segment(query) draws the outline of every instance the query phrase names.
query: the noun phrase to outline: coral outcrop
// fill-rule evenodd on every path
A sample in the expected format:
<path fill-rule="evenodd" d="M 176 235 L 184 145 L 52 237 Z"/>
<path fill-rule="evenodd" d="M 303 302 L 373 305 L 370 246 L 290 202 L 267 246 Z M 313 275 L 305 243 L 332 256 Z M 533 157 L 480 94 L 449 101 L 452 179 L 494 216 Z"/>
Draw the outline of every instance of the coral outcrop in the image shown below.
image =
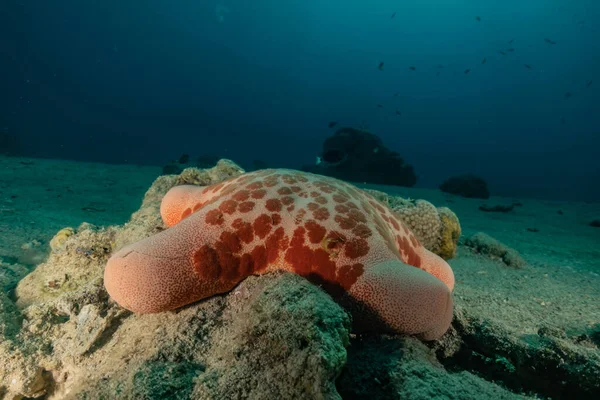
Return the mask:
<path fill-rule="evenodd" d="M 333 177 L 347 181 L 413 187 L 417 179 L 412 166 L 405 163 L 398 153 L 387 148 L 378 136 L 363 130 L 345 127 L 339 129 L 330 137 L 325 140 L 317 165 L 302 167 L 306 171 Z"/>
<path fill-rule="evenodd" d="M 490 197 L 490 195 L 487 184 L 483 178 L 471 175 L 464 175 L 460 176 L 452 177 L 443 182 L 440 186 L 441 191 L 469 198 L 477 198 L 486 199 Z"/>
<path fill-rule="evenodd" d="M 482 232 L 478 232 L 465 240 L 465 244 L 476 252 L 502 261 L 505 264 L 510 267 L 521 268 L 527 265 L 527 263 L 516 250 L 509 247 L 488 235 Z"/>
<path fill-rule="evenodd" d="M 365 190 L 370 194 L 390 207 L 413 232 L 419 241 L 426 248 L 446 260 L 455 257 L 459 239 L 461 234 L 461 228 L 460 223 L 456 214 L 446 207 L 436 207 L 431 203 L 425 200 L 402 199 L 401 197 L 391 196 L 386 193 L 375 190 Z"/>

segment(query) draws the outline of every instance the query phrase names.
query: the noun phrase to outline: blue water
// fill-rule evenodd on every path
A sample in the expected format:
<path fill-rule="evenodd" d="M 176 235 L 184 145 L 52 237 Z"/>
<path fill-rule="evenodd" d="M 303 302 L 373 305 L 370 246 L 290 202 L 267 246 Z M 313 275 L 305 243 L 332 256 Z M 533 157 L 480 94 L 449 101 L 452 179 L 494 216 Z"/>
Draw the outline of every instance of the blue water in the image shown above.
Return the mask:
<path fill-rule="evenodd" d="M 327 122 L 337 121 L 339 126 L 367 126 L 416 168 L 419 186 L 435 187 L 450 175 L 473 172 L 487 179 L 492 194 L 592 200 L 600 198 L 600 2 L 593 0 L 415 0 L 411 1 L 303 0 L 147 0 L 143 1 L 91 0 L 3 0 L 0 4 L 1 51 L 0 132 L 17 137 L 20 153 L 31 156 L 162 165 L 185 152 L 195 156 L 207 153 L 227 157 L 249 168 L 255 158 L 274 166 L 297 168 L 315 161 L 324 139 L 333 132 Z"/>

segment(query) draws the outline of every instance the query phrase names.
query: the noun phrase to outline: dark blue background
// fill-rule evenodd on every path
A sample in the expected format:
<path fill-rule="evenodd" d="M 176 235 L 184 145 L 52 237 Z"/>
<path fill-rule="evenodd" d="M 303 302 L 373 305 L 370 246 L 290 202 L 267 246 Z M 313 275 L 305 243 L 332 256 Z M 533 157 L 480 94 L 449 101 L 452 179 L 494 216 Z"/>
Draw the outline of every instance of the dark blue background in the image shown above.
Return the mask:
<path fill-rule="evenodd" d="M 122 163 L 163 164 L 185 152 L 194 155 L 210 153 L 231 158 L 249 168 L 253 159 L 262 159 L 272 166 L 298 167 L 314 161 L 332 119 L 350 127 L 365 124 L 416 168 L 420 186 L 435 186 L 451 174 L 473 172 L 486 177 L 494 194 L 600 200 L 600 76 L 594 71 L 600 71 L 600 2 L 592 0 L 487 0 L 358 1 L 354 0 L 172 0 L 57 0 L 0 1 L 1 57 L 0 129 L 18 137 L 27 155 Z M 229 10 L 220 21 L 215 8 L 220 3 Z M 377 69 L 380 60 L 385 62 L 383 72 Z M 545 37 L 557 42 L 554 46 L 545 42 Z M 513 46 L 515 52 L 498 53 Z"/>

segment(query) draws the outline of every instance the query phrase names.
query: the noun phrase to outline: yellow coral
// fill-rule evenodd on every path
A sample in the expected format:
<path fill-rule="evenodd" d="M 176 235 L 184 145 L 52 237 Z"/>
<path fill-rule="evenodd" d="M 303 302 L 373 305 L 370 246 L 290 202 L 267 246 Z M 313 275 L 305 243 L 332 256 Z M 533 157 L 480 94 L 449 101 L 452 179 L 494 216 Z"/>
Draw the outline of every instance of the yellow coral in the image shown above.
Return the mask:
<path fill-rule="evenodd" d="M 427 201 L 423 200 L 417 200 L 411 202 L 409 201 L 403 204 L 396 201 L 392 208 L 396 213 L 408 226 L 418 239 L 423 246 L 431 251 L 436 252 L 438 245 L 438 239 L 441 229 L 441 222 L 437 210 L 434 205 Z"/>
<path fill-rule="evenodd" d="M 458 241 L 461 234 L 461 228 L 458 217 L 448 207 L 441 207 L 437 209 L 441 222 L 441 228 L 438 243 L 438 248 L 436 253 L 446 260 L 455 257 Z"/>
<path fill-rule="evenodd" d="M 65 241 L 71 236 L 75 234 L 75 232 L 73 228 L 69 227 L 65 227 L 56 233 L 56 234 L 50 241 L 50 246 L 52 250 L 52 251 L 56 251 L 64 246 Z"/>
<path fill-rule="evenodd" d="M 366 189 L 366 191 L 377 199 L 390 207 L 403 221 L 413 232 L 423 246 L 434 253 L 447 260 L 455 257 L 458 242 L 461 232 L 460 224 L 457 216 L 449 208 L 445 207 L 436 208 L 432 203 L 422 200 L 405 199 L 400 197 L 392 196 L 380 191 Z"/>

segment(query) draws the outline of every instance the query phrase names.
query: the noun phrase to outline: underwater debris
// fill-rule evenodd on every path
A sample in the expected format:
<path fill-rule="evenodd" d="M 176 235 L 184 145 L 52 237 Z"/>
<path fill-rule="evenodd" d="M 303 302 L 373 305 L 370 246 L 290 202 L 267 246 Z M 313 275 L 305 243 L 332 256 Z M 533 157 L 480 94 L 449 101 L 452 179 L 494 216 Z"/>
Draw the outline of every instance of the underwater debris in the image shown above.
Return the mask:
<path fill-rule="evenodd" d="M 335 127 L 337 125 L 337 121 L 331 121 L 328 123 L 328 127 L 331 128 Z"/>
<path fill-rule="evenodd" d="M 81 208 L 82 211 L 91 212 L 104 212 L 107 210 L 103 208 L 98 208 L 90 206 L 86 206 Z"/>
<path fill-rule="evenodd" d="M 557 42 L 547 38 L 545 38 L 544 41 L 549 44 L 553 45 L 557 44 Z"/>
<path fill-rule="evenodd" d="M 486 212 L 501 212 L 505 213 L 511 211 L 515 207 L 515 203 L 510 205 L 497 205 L 493 206 L 481 205 L 479 206 L 479 210 Z"/>
<path fill-rule="evenodd" d="M 378 69 L 381 71 L 383 71 L 384 63 L 385 62 L 380 62 L 378 66 Z"/>

